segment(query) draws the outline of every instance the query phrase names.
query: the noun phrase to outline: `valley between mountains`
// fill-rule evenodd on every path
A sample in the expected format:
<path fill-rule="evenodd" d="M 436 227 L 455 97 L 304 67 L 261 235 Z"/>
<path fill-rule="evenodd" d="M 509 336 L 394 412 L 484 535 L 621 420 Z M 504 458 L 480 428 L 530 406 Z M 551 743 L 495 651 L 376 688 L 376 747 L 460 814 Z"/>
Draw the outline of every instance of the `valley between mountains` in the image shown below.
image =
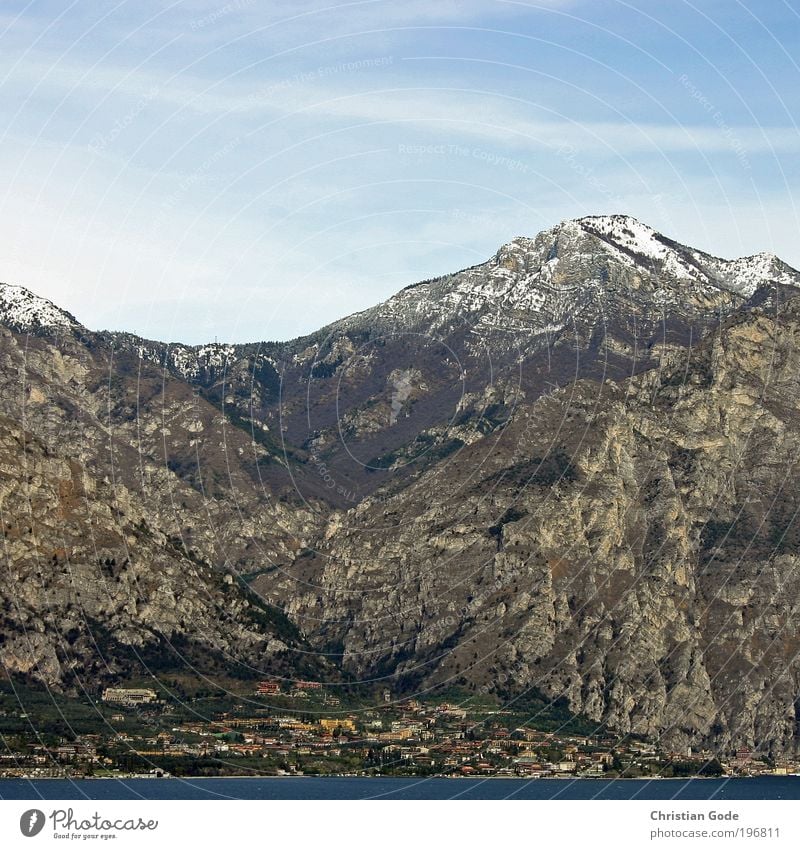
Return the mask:
<path fill-rule="evenodd" d="M 756 748 L 774 755 L 800 752 L 800 312 L 800 273 L 769 253 L 726 261 L 670 239 L 626 215 L 568 220 L 531 238 L 515 238 L 482 264 L 407 287 L 387 301 L 290 342 L 189 346 L 88 329 L 69 313 L 17 285 L 0 285 L 0 520 L 4 536 L 0 578 L 0 661 L 6 674 L 45 683 L 68 694 L 163 670 L 190 668 L 209 679 L 299 678 L 408 694 L 454 689 L 509 699 L 534 691 L 615 734 L 635 734 L 671 747 Z"/>

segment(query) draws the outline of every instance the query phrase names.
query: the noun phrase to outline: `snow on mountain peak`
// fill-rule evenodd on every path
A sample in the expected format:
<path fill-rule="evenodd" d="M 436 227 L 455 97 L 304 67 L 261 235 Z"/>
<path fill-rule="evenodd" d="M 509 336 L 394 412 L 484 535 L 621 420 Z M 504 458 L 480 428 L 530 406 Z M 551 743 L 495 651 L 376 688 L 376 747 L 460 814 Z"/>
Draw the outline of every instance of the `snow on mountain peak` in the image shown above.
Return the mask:
<path fill-rule="evenodd" d="M 15 330 L 24 332 L 47 328 L 72 328 L 80 326 L 77 320 L 67 312 L 58 308 L 50 301 L 34 294 L 22 286 L 11 284 L 0 284 L 0 322 Z"/>
<path fill-rule="evenodd" d="M 607 214 L 603 215 L 590 215 L 570 220 L 582 227 L 590 227 L 596 229 L 603 229 L 609 231 L 621 231 L 626 229 L 647 231 L 649 233 L 655 233 L 653 228 L 641 222 L 633 216 L 625 214 Z"/>
<path fill-rule="evenodd" d="M 578 225 L 583 232 L 601 239 L 610 251 L 623 260 L 634 257 L 636 262 L 642 262 L 686 282 L 708 284 L 726 289 L 749 298 L 761 284 L 770 283 L 798 286 L 798 274 L 779 259 L 774 253 L 766 252 L 730 260 L 721 258 L 678 244 L 647 225 L 628 215 L 609 215 L 588 216 L 568 222 L 572 226 Z"/>
<path fill-rule="evenodd" d="M 576 223 L 584 230 L 595 235 L 599 235 L 632 252 L 651 259 L 664 260 L 672 251 L 662 240 L 659 233 L 649 226 L 630 216 L 624 215 L 608 215 L 604 216 L 588 216 L 577 220 Z"/>
<path fill-rule="evenodd" d="M 730 260 L 724 260 L 694 252 L 695 257 L 728 288 L 750 297 L 760 285 L 767 283 L 797 287 L 800 282 L 800 275 L 772 252 L 763 252 Z"/>

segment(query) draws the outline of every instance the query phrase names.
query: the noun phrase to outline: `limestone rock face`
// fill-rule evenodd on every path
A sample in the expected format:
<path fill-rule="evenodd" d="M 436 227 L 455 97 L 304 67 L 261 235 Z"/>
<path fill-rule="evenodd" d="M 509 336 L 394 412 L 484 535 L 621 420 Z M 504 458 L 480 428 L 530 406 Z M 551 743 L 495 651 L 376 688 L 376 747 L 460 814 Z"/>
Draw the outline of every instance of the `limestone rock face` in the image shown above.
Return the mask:
<path fill-rule="evenodd" d="M 675 242 L 629 216 L 611 214 L 564 221 L 532 238 L 516 237 L 479 265 L 407 287 L 385 302 L 335 322 L 306 337 L 285 343 L 168 345 L 123 334 L 100 334 L 98 344 L 113 347 L 117 355 L 128 353 L 183 380 L 249 430 L 278 457 L 310 464 L 311 474 L 294 476 L 297 489 L 309 501 L 321 498 L 347 509 L 378 489 L 423 469 L 464 441 L 470 443 L 505 420 L 514 406 L 579 378 L 619 380 L 658 365 L 669 353 L 694 344 L 725 316 L 757 304 L 781 290 L 800 288 L 800 274 L 769 253 L 727 261 Z M 486 394 L 488 387 L 503 396 L 502 403 Z"/>
<path fill-rule="evenodd" d="M 205 673 L 268 670 L 275 675 L 314 665 L 304 640 L 273 617 L 260 601 L 158 528 L 140 501 L 121 484 L 99 481 L 74 459 L 53 453 L 42 440 L 4 417 L 0 417 L 0 518 L 4 547 L 4 567 L 0 575 L 0 662 L 6 673 L 24 674 L 54 687 L 93 687 L 100 681 L 135 671 L 139 674 L 206 663 Z"/>
<path fill-rule="evenodd" d="M 83 465 L 92 479 L 121 485 L 126 498 L 138 499 L 150 522 L 210 563 L 248 573 L 290 555 L 308 527 L 317 525 L 316 505 L 298 496 L 296 482 L 307 474 L 302 468 L 289 472 L 287 454 L 265 437 L 201 396 L 191 384 L 125 350 L 118 351 L 87 330 L 50 335 L 27 335 L 0 328 L 0 413 L 21 424 L 55 452 L 71 458 Z"/>
<path fill-rule="evenodd" d="M 800 301 L 792 301 L 776 313 L 761 310 L 729 321 L 694 350 L 673 355 L 662 369 L 620 384 L 582 381 L 518 409 L 491 447 L 478 443 L 466 446 L 395 494 L 367 501 L 343 515 L 313 544 L 317 555 L 297 560 L 292 575 L 259 579 L 264 593 L 293 598 L 287 609 L 318 645 L 338 646 L 345 668 L 364 676 L 390 673 L 409 688 L 447 682 L 509 694 L 534 686 L 611 729 L 659 738 L 672 747 L 754 745 L 776 752 L 798 749 L 796 704 L 800 690 L 800 549 L 796 516 L 800 503 Z"/>
<path fill-rule="evenodd" d="M 4 535 L 4 566 L 0 574 L 0 665 L 6 672 L 25 674 L 56 687 L 68 688 L 148 670 L 193 668 L 204 674 L 322 674 L 336 677 L 336 670 L 313 653 L 279 607 L 268 607 L 242 584 L 223 582 L 233 574 L 248 574 L 290 557 L 319 519 L 314 508 L 298 499 L 282 453 L 255 439 L 184 381 L 127 351 L 117 351 L 46 301 L 14 295 L 13 328 L 0 327 L 0 526 Z"/>
<path fill-rule="evenodd" d="M 255 406 L 247 393 L 240 400 L 273 428 L 278 419 L 289 442 L 309 449 L 337 482 L 343 492 L 355 498 L 340 498 L 337 506 L 348 507 L 379 488 L 428 466 L 453 447 L 453 439 L 466 443 L 502 422 L 515 405 L 579 378 L 618 380 L 656 366 L 670 353 L 694 343 L 723 318 L 780 289 L 800 287 L 800 274 L 768 253 L 727 261 L 676 243 L 629 216 L 615 215 L 564 221 L 532 238 L 520 237 L 501 247 L 495 256 L 476 266 L 408 287 L 385 302 L 331 324 L 311 336 L 269 350 L 281 378 L 280 403 L 260 392 Z M 397 371 L 412 375 L 405 389 L 413 399 L 397 417 L 386 410 L 398 402 Z M 480 402 L 488 385 L 502 388 L 505 403 Z"/>

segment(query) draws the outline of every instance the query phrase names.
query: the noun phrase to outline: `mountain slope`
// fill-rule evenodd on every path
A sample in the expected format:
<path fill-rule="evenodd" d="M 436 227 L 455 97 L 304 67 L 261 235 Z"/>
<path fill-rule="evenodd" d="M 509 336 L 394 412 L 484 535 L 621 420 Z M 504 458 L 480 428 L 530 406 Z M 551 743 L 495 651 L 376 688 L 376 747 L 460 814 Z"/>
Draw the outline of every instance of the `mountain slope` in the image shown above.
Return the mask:
<path fill-rule="evenodd" d="M 621 384 L 580 381 L 518 410 L 488 456 L 472 445 L 426 472 L 408 488 L 333 517 L 315 545 L 315 556 L 298 559 L 289 574 L 259 578 L 258 587 L 268 596 L 291 598 L 288 609 L 318 646 L 338 647 L 345 667 L 363 676 L 386 675 L 411 690 L 450 682 L 512 695 L 532 686 L 569 701 L 570 707 L 615 731 L 660 737 L 672 747 L 750 745 L 774 752 L 799 749 L 797 707 L 800 690 L 800 548 L 800 465 L 800 301 L 794 299 L 776 313 L 759 309 L 731 319 L 692 352 L 673 355 L 663 368 Z"/>
<path fill-rule="evenodd" d="M 616 731 L 664 737 L 672 745 L 759 745 L 775 752 L 797 748 L 796 561 L 800 539 L 795 532 L 800 394 L 797 383 L 800 274 L 767 253 L 728 262 L 680 245 L 626 216 L 601 216 L 565 222 L 532 238 L 515 239 L 481 265 L 407 288 L 388 301 L 293 342 L 189 347 L 87 329 L 69 314 L 18 287 L 0 287 L 0 491 L 6 546 L 1 657 L 7 668 L 65 684 L 72 674 L 125 675 L 142 661 L 171 655 L 167 639 L 217 669 L 230 664 L 328 678 L 338 673 L 318 655 L 330 651 L 347 672 L 410 689 L 451 683 L 512 694 L 534 686 Z M 263 604 L 238 585 L 237 575 L 253 582 Z M 91 636 L 103 635 L 102 658 Z"/>
<path fill-rule="evenodd" d="M 664 354 L 693 344 L 727 315 L 774 298 L 784 299 L 800 287 L 800 274 L 769 253 L 728 261 L 679 244 L 628 216 L 595 216 L 563 222 L 533 238 L 519 237 L 501 248 L 488 261 L 460 272 L 407 287 L 386 302 L 336 322 L 307 337 L 286 343 L 212 344 L 194 347 L 143 340 L 130 334 L 93 334 L 96 344 L 165 370 L 170 376 L 188 382 L 238 426 L 269 446 L 280 460 L 292 466 L 292 478 L 302 496 L 348 507 L 390 481 L 399 486 L 460 445 L 478 440 L 503 423 L 517 405 L 581 377 L 620 379 L 658 365 Z"/>
<path fill-rule="evenodd" d="M 0 284 L 0 315 L 5 326 L 17 331 L 26 333 L 47 332 L 52 333 L 59 330 L 77 330 L 82 327 L 72 315 L 54 305 L 51 301 L 38 296 L 21 286 L 10 284 Z"/>
<path fill-rule="evenodd" d="M 0 664 L 5 674 L 24 674 L 55 687 L 95 688 L 99 682 L 129 675 L 192 668 L 201 675 L 223 674 L 249 678 L 262 674 L 309 674 L 335 676 L 336 672 L 314 654 L 284 616 L 185 549 L 179 540 L 153 524 L 152 512 L 121 484 L 98 480 L 72 458 L 58 452 L 5 417 L 0 417 L 0 525 L 2 529 L 4 566 L 0 578 Z"/>
<path fill-rule="evenodd" d="M 800 273 L 767 254 L 728 262 L 673 242 L 627 216 L 605 216 L 566 221 L 534 238 L 515 238 L 484 264 L 406 288 L 389 300 L 269 353 L 280 378 L 280 393 L 261 392 L 255 369 L 249 369 L 250 383 L 241 396 L 244 414 L 275 428 L 279 421 L 285 441 L 305 451 L 315 468 L 323 466 L 338 490 L 354 494 L 350 505 L 390 480 L 399 482 L 420 471 L 458 442 L 472 442 L 505 420 L 517 404 L 581 377 L 620 379 L 658 365 L 665 354 L 693 344 L 725 316 L 779 293 L 800 289 Z"/>

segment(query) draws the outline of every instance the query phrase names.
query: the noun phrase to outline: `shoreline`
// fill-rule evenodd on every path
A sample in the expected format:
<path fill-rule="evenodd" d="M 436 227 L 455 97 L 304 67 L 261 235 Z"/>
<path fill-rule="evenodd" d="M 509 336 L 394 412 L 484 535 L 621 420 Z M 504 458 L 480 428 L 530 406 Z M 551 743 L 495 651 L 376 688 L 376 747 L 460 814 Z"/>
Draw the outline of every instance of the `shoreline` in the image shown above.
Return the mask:
<path fill-rule="evenodd" d="M 120 781 L 143 780 L 160 782 L 171 781 L 213 781 L 233 779 L 239 780 L 292 779 L 388 779 L 409 781 L 429 779 L 479 781 L 491 780 L 532 781 L 640 782 L 661 781 L 676 781 L 681 782 L 702 780 L 707 781 L 752 780 L 800 778 L 799 774 L 776 775 L 686 776 L 682 777 L 676 776 L 604 777 L 574 776 L 500 776 L 496 775 L 476 776 L 446 775 L 415 776 L 379 775 L 350 775 L 311 774 L 291 775 L 276 775 L 170 776 L 158 777 L 147 775 L 109 776 L 44 776 L 28 777 L 14 776 L 0 777 L 0 781 Z"/>

